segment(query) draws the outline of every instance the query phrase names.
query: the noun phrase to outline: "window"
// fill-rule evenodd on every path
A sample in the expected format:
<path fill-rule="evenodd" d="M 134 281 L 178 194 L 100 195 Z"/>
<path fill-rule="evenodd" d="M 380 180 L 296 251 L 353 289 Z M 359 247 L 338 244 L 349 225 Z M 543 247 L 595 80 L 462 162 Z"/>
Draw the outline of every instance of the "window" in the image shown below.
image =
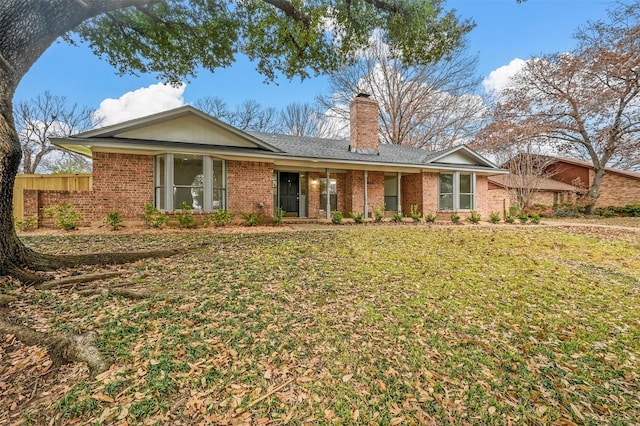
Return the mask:
<path fill-rule="evenodd" d="M 398 211 L 398 177 L 397 173 L 392 175 L 384 175 L 384 192 L 385 210 L 390 211 Z"/>
<path fill-rule="evenodd" d="M 330 203 L 330 211 L 337 211 L 337 188 L 336 179 L 330 179 L 329 189 Z M 325 211 L 327 203 L 327 178 L 320 178 L 320 209 Z"/>
<path fill-rule="evenodd" d="M 178 154 L 164 154 L 156 157 L 155 168 L 155 206 L 162 210 L 177 210 L 182 203 L 186 203 L 195 210 L 211 210 L 225 208 L 226 190 L 225 164 L 223 160 L 205 156 Z"/>
<path fill-rule="evenodd" d="M 459 210 L 473 210 L 475 207 L 475 174 L 469 173 L 454 172 L 452 173 L 443 173 L 439 174 L 439 197 L 438 210 L 448 210 L 452 211 Z"/>

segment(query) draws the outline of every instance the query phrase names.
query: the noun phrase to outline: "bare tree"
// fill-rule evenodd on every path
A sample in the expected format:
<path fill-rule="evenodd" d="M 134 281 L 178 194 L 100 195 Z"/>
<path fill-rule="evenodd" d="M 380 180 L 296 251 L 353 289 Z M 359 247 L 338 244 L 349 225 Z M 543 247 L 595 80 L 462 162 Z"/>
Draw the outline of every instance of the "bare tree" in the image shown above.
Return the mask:
<path fill-rule="evenodd" d="M 293 103 L 286 106 L 280 113 L 281 124 L 284 131 L 287 134 L 298 136 L 317 136 L 318 113 L 310 103 Z"/>
<path fill-rule="evenodd" d="M 47 91 L 30 100 L 19 103 L 15 108 L 14 115 L 23 155 L 21 166 L 21 171 L 26 174 L 50 171 L 54 170 L 60 161 L 64 161 L 67 166 L 73 165 L 74 169 L 86 172 L 90 170 L 90 162 L 82 156 L 62 150 L 50 143 L 50 137 L 65 137 L 92 127 L 92 111 L 85 107 L 80 107 L 76 104 L 69 104 L 65 96 L 57 96 Z"/>
<path fill-rule="evenodd" d="M 232 110 L 225 101 L 218 97 L 207 96 L 196 101 L 195 106 L 201 110 L 241 130 L 268 132 L 274 133 L 281 132 L 281 125 L 280 116 L 278 112 L 275 108 L 271 107 L 264 108 L 260 103 L 255 100 L 250 99 L 245 101 Z"/>
<path fill-rule="evenodd" d="M 600 188 L 607 166 L 620 163 L 620 159 L 627 158 L 637 162 L 640 145 L 640 3 L 635 2 L 629 5 L 618 3 L 617 8 L 610 11 L 608 22 L 601 21 L 590 23 L 576 34 L 578 46 L 572 53 L 555 54 L 529 60 L 522 69 L 512 80 L 512 84 L 502 92 L 493 112 L 495 122 L 491 128 L 498 133 L 493 138 L 499 138 L 508 134 L 532 134 L 549 139 L 556 151 L 586 157 L 594 166 L 594 176 L 583 200 L 587 213 L 592 213 L 600 193 Z"/>
<path fill-rule="evenodd" d="M 470 139 L 481 126 L 481 120 L 485 107 L 482 99 L 474 94 L 480 81 L 475 72 L 477 58 L 469 55 L 464 48 L 458 48 L 438 63 L 418 66 L 408 66 L 382 43 L 378 41 L 362 54 L 361 58 L 352 65 L 344 68 L 330 77 L 330 94 L 318 98 L 319 105 L 343 118 L 344 127 L 348 125 L 349 109 L 338 105 L 347 105 L 354 94 L 362 92 L 371 94 L 379 103 L 380 138 L 384 143 L 401 144 L 432 150 L 444 148 Z"/>

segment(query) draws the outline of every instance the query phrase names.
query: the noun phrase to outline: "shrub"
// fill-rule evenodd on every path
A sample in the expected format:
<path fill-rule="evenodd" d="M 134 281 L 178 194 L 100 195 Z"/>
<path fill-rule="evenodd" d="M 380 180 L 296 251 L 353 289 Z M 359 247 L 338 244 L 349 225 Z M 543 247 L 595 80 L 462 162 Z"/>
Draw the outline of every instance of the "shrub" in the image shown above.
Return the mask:
<path fill-rule="evenodd" d="M 222 227 L 231 222 L 235 216 L 235 213 L 229 211 L 225 209 L 218 209 L 206 215 L 207 222 L 212 223 L 216 227 Z"/>
<path fill-rule="evenodd" d="M 83 218 L 75 209 L 71 203 L 63 205 L 57 205 L 44 209 L 45 214 L 50 217 L 54 217 L 56 221 L 56 226 L 57 226 L 65 230 L 72 230 L 78 227 Z"/>
<path fill-rule="evenodd" d="M 489 221 L 494 224 L 496 224 L 500 222 L 500 214 L 496 212 L 491 212 L 490 215 Z"/>
<path fill-rule="evenodd" d="M 416 204 L 412 204 L 410 210 L 410 216 L 413 220 L 415 222 L 420 222 L 422 219 L 422 214 L 418 211 L 418 207 Z"/>
<path fill-rule="evenodd" d="M 519 218 L 520 222 L 524 224 L 525 223 L 529 220 L 529 216 L 525 213 L 521 213 L 518 216 L 518 220 Z"/>
<path fill-rule="evenodd" d="M 378 208 L 373 207 L 373 217 L 375 222 L 377 223 L 382 222 L 382 221 L 384 217 L 385 206 L 384 204 Z"/>
<path fill-rule="evenodd" d="M 243 223 L 247 226 L 257 226 L 260 220 L 260 219 L 257 213 L 253 211 L 249 212 L 245 212 L 241 213 L 243 218 Z"/>
<path fill-rule="evenodd" d="M 640 203 L 634 203 L 636 204 L 631 204 L 624 206 L 624 211 L 628 217 L 640 217 Z"/>
<path fill-rule="evenodd" d="M 429 223 L 435 223 L 437 218 L 436 215 L 432 214 L 429 213 L 424 216 L 426 222 Z"/>
<path fill-rule="evenodd" d="M 19 231 L 24 232 L 30 231 L 36 229 L 37 227 L 38 222 L 38 218 L 36 217 L 30 217 L 32 218 L 27 218 L 21 221 L 15 220 L 15 226 Z"/>
<path fill-rule="evenodd" d="M 337 224 L 342 224 L 343 216 L 342 212 L 338 211 L 332 211 L 331 213 L 331 217 L 332 223 Z"/>
<path fill-rule="evenodd" d="M 467 219 L 469 221 L 472 223 L 476 223 L 480 222 L 481 218 L 481 215 L 476 211 L 471 211 Z"/>
<path fill-rule="evenodd" d="M 282 225 L 284 216 L 284 211 L 282 208 L 278 207 L 274 213 L 273 220 L 273 224 L 277 226 L 278 226 Z"/>
<path fill-rule="evenodd" d="M 509 206 L 509 216 L 513 216 L 515 217 L 519 212 L 519 207 L 514 205 L 510 205 L 512 206 Z"/>
<path fill-rule="evenodd" d="M 351 215 L 355 223 L 359 224 L 363 223 L 365 219 L 364 214 L 365 213 L 360 213 L 352 212 Z"/>
<path fill-rule="evenodd" d="M 456 224 L 460 223 L 461 217 L 457 213 L 453 213 L 450 215 L 450 219 L 452 223 Z"/>
<path fill-rule="evenodd" d="M 582 216 L 581 209 L 576 205 L 569 204 L 565 204 L 557 207 L 554 211 L 553 216 L 558 217 L 578 217 Z"/>
<path fill-rule="evenodd" d="M 179 206 L 179 210 L 174 213 L 174 217 L 178 220 L 180 227 L 187 228 L 193 228 L 196 226 L 195 219 L 191 211 L 193 209 L 191 205 L 187 204 L 186 202 L 182 202 Z"/>
<path fill-rule="evenodd" d="M 108 213 L 106 218 L 104 222 L 107 225 L 111 227 L 111 229 L 115 231 L 122 227 L 124 227 L 124 225 L 121 214 L 117 211 L 113 211 L 109 213 Z"/>
<path fill-rule="evenodd" d="M 392 213 L 391 219 L 392 221 L 397 223 L 402 221 L 404 217 L 402 213 L 400 211 L 396 211 Z"/>
<path fill-rule="evenodd" d="M 504 220 L 506 224 L 507 223 L 512 224 L 515 222 L 515 217 L 511 215 L 507 215 Z"/>
<path fill-rule="evenodd" d="M 148 226 L 154 228 L 160 228 L 164 226 L 167 221 L 167 217 L 160 211 L 151 204 L 145 204 L 144 209 L 144 213 L 142 216 L 144 223 Z"/>
<path fill-rule="evenodd" d="M 532 213 L 530 217 L 531 218 L 531 222 L 535 224 L 539 224 L 541 222 L 541 218 L 540 214 L 536 213 Z"/>

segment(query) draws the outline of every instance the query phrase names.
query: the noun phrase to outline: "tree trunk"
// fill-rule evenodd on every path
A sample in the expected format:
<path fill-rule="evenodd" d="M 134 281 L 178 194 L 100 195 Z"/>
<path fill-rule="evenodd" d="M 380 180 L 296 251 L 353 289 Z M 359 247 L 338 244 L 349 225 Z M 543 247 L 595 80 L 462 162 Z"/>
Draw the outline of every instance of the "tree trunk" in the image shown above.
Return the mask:
<path fill-rule="evenodd" d="M 595 205 L 600 195 L 600 189 L 605 173 L 604 167 L 594 167 L 594 178 L 585 197 L 586 204 L 585 207 L 585 214 L 590 215 L 594 214 Z"/>

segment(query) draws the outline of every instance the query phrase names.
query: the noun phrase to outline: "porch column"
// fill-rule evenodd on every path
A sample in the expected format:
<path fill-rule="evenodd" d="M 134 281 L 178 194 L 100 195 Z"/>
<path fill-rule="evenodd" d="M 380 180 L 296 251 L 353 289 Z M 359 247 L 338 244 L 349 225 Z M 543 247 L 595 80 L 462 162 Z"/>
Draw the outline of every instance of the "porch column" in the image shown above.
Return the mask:
<path fill-rule="evenodd" d="M 367 184 L 368 178 L 368 172 L 369 171 L 365 170 L 363 171 L 364 177 L 364 210 L 363 208 L 365 218 L 368 218 L 368 182 Z"/>
<path fill-rule="evenodd" d="M 402 173 L 398 171 L 397 176 L 397 201 L 398 213 L 402 213 L 402 208 L 401 189 L 401 179 Z"/>
<path fill-rule="evenodd" d="M 331 208 L 330 193 L 330 173 L 328 168 L 327 167 L 325 171 L 326 173 L 326 207 L 325 205 L 326 213 L 326 219 L 329 220 L 331 219 L 331 211 L 330 206 Z"/>

